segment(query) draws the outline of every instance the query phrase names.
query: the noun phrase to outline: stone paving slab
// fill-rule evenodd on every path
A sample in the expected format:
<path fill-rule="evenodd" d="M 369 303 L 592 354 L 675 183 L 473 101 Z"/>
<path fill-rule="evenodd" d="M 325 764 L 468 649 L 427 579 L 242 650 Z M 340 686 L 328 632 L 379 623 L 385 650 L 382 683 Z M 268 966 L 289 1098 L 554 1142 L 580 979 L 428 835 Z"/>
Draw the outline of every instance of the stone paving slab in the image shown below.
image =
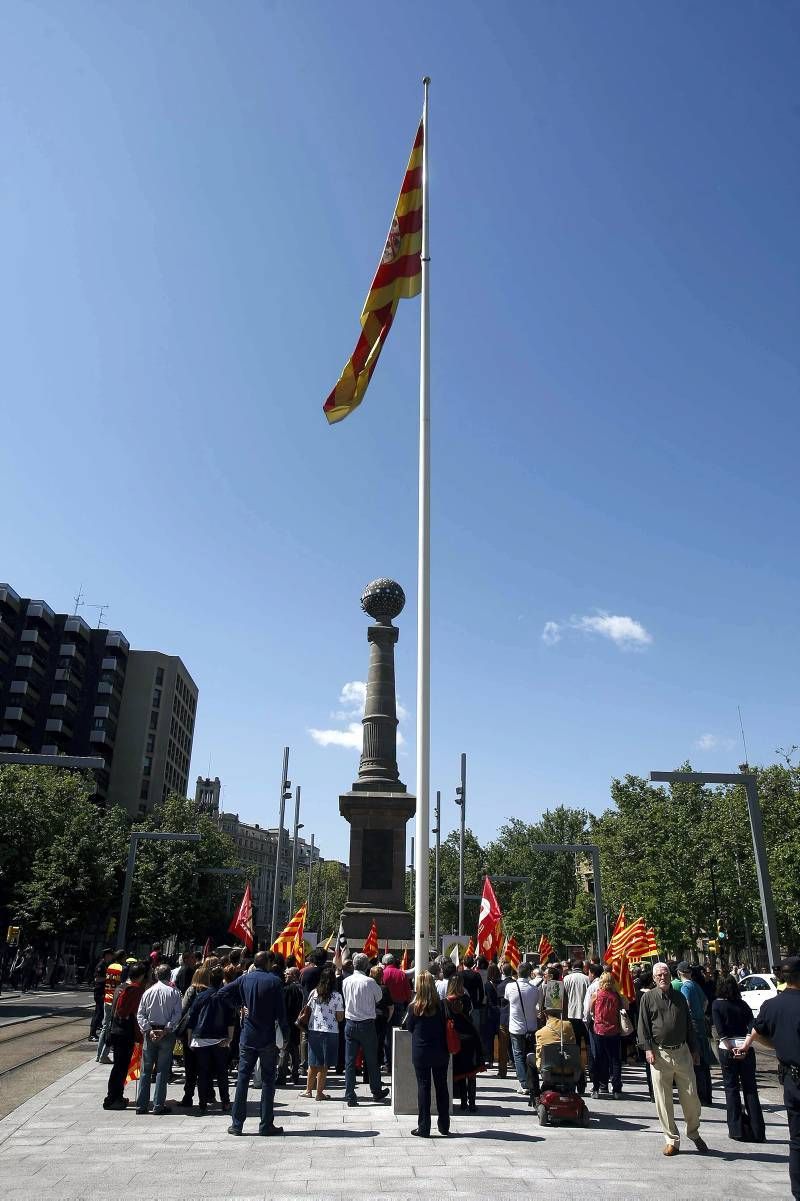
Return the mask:
<path fill-rule="evenodd" d="M 592 1116 L 591 1128 L 541 1128 L 513 1081 L 484 1076 L 478 1083 L 478 1113 L 453 1115 L 453 1138 L 422 1141 L 411 1136 L 414 1118 L 394 1116 L 389 1108 L 365 1102 L 353 1110 L 342 1105 L 340 1078 L 329 1081 L 334 1100 L 320 1105 L 290 1090 L 279 1090 L 276 1120 L 286 1128 L 284 1136 L 266 1140 L 257 1137 L 257 1093 L 253 1089 L 243 1138 L 229 1137 L 225 1115 L 176 1112 L 159 1118 L 101 1109 L 109 1068 L 90 1061 L 48 1087 L 0 1121 L 0 1196 L 11 1201 L 118 1201 L 122 1190 L 142 1201 L 191 1198 L 207 1201 L 261 1201 L 302 1196 L 307 1201 L 353 1201 L 354 1194 L 372 1201 L 417 1201 L 432 1194 L 439 1201 L 519 1201 L 520 1194 L 546 1189 L 565 1201 L 611 1197 L 639 1201 L 666 1190 L 685 1201 L 788 1199 L 788 1131 L 777 1093 L 763 1094 L 768 1143 L 749 1146 L 728 1140 L 723 1097 L 703 1113 L 702 1130 L 712 1154 L 700 1158 L 689 1143 L 671 1160 L 660 1155 L 663 1141 L 640 1068 L 626 1068 L 623 1101 L 588 1102 Z M 177 1084 L 168 1091 L 173 1103 L 182 1091 Z"/>

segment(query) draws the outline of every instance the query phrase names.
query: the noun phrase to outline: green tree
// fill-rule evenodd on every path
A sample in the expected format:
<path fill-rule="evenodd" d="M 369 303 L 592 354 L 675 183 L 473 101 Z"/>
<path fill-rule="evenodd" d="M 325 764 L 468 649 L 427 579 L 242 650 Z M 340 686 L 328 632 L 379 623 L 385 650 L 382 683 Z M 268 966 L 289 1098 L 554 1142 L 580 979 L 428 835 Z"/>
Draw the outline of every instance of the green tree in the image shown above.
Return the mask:
<path fill-rule="evenodd" d="M 312 887 L 311 904 L 305 924 L 307 930 L 317 932 L 320 940 L 325 941 L 332 930 L 338 931 L 340 916 L 347 900 L 348 880 L 337 860 L 323 861 L 314 865 L 312 876 Z M 308 898 L 308 873 L 306 869 L 300 869 L 297 873 L 295 888 L 295 911 Z M 287 887 L 284 894 L 285 903 L 289 904 L 289 891 Z"/>
<path fill-rule="evenodd" d="M 464 915 L 465 931 L 458 932 L 459 854 L 459 831 L 452 831 L 440 845 L 440 886 L 439 890 L 440 928 L 442 935 L 454 933 L 476 934 L 479 911 L 479 901 L 473 899 L 465 902 Z M 465 893 L 473 897 L 481 895 L 486 860 L 484 849 L 470 829 L 466 827 L 464 841 Z M 435 884 L 435 852 L 431 850 L 429 862 L 429 896 L 430 916 L 434 914 Z"/>
<path fill-rule="evenodd" d="M 226 928 L 231 915 L 227 912 L 227 900 L 230 890 L 230 878 L 205 873 L 204 869 L 240 867 L 233 841 L 220 830 L 211 817 L 198 813 L 193 801 L 173 793 L 143 821 L 136 825 L 134 829 L 201 834 L 201 841 L 197 844 L 148 840 L 139 843 L 133 882 L 129 928 L 133 937 L 140 940 L 148 940 L 176 935 L 179 940 L 197 939 L 202 942 L 207 935 Z"/>

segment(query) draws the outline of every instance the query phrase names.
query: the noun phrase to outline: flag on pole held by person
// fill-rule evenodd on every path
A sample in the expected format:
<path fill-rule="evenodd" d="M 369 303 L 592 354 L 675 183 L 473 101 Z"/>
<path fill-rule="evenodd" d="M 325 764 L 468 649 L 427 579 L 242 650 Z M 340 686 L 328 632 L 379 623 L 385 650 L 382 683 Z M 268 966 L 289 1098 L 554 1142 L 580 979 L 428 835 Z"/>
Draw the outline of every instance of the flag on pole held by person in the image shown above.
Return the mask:
<path fill-rule="evenodd" d="M 279 953 L 286 959 L 292 956 L 297 957 L 299 947 L 300 954 L 303 959 L 303 944 L 304 926 L 306 914 L 306 903 L 304 903 L 277 937 L 270 948 L 272 952 Z"/>
<path fill-rule="evenodd" d="M 546 964 L 550 957 L 554 953 L 554 949 L 547 936 L 542 934 L 539 941 L 538 950 L 540 965 Z"/>
<path fill-rule="evenodd" d="M 407 971 L 409 966 L 408 961 L 408 948 L 406 943 L 404 943 L 403 954 L 401 960 L 400 966 L 403 971 Z"/>
<path fill-rule="evenodd" d="M 333 930 L 326 941 L 323 945 L 323 949 L 327 952 L 330 948 L 331 943 L 333 940 L 336 932 Z"/>
<path fill-rule="evenodd" d="M 362 948 L 363 952 L 371 959 L 377 957 L 379 948 L 378 933 L 375 920 L 373 919 L 370 930 Z"/>
<path fill-rule="evenodd" d="M 506 939 L 502 956 L 512 967 L 516 971 L 519 966 L 521 960 L 521 956 L 517 942 L 513 934 Z"/>
<path fill-rule="evenodd" d="M 493 959 L 499 950 L 501 938 L 502 912 L 497 900 L 488 874 L 484 881 L 483 891 L 480 908 L 477 943 L 479 955 L 483 955 L 488 959 Z"/>
<path fill-rule="evenodd" d="M 423 124 L 420 122 L 383 252 L 360 317 L 361 332 L 354 351 L 323 407 L 329 423 L 341 421 L 361 403 L 394 319 L 399 299 L 417 296 L 421 291 L 422 277 L 421 255 L 423 202 L 422 183 L 423 157 Z"/>
<path fill-rule="evenodd" d="M 450 960 L 458 967 L 460 960 L 460 946 L 458 942 L 455 942 L 450 953 Z"/>
<path fill-rule="evenodd" d="M 212 956 L 213 952 L 213 942 L 211 936 L 209 935 L 204 945 L 202 953 L 202 960 L 204 961 Z"/>
<path fill-rule="evenodd" d="M 254 936 L 252 910 L 252 898 L 251 887 L 248 880 L 242 900 L 232 921 L 228 928 L 229 932 L 237 936 L 245 945 L 248 949 L 252 949 L 254 944 Z"/>
<path fill-rule="evenodd" d="M 474 941 L 471 935 L 466 949 L 464 953 L 464 959 L 475 955 L 475 950 Z"/>
<path fill-rule="evenodd" d="M 648 928 L 646 931 L 646 939 L 647 949 L 642 953 L 647 956 L 657 956 L 659 953 L 655 933 L 653 928 Z"/>
<path fill-rule="evenodd" d="M 613 964 L 612 969 L 612 975 L 618 986 L 619 990 L 626 1000 L 631 1001 L 635 1000 L 636 994 L 627 956 L 623 954 L 620 959 Z"/>
<path fill-rule="evenodd" d="M 335 955 L 338 955 L 342 961 L 351 959 L 351 954 L 348 942 L 343 929 L 343 923 L 340 918 L 340 924 L 337 937 Z"/>
<path fill-rule="evenodd" d="M 142 1059 L 142 1051 L 143 1043 L 136 1041 L 134 1045 L 125 1080 L 125 1085 L 139 1080 L 141 1075 Z"/>

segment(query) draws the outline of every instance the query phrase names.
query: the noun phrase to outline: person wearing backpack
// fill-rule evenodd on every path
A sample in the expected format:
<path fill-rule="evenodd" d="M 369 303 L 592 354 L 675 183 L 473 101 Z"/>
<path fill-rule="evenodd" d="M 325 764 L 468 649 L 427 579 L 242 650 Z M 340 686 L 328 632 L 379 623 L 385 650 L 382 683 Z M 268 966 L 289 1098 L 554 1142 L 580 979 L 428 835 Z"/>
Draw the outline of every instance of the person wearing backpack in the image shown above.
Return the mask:
<path fill-rule="evenodd" d="M 620 1014 L 622 1003 L 610 971 L 601 975 L 597 990 L 589 1001 L 589 1009 L 592 1016 L 595 1041 L 595 1084 L 591 1094 L 594 1099 L 604 1094 L 608 1097 L 609 1081 L 613 1090 L 613 1100 L 622 1099 L 621 1064 L 621 1033 Z"/>

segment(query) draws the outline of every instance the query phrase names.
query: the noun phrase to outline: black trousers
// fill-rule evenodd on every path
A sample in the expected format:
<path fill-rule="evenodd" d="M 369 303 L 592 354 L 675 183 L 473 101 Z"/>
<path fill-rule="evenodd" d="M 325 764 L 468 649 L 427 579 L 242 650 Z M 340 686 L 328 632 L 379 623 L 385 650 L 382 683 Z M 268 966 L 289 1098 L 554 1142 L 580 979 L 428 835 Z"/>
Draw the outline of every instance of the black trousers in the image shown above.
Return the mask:
<path fill-rule="evenodd" d="M 583 1019 L 570 1019 L 569 1020 L 575 1035 L 576 1042 L 579 1048 L 584 1043 L 587 1047 L 587 1055 L 589 1042 L 587 1029 Z"/>
<path fill-rule="evenodd" d="M 219 1090 L 219 1100 L 224 1106 L 230 1103 L 227 1068 L 229 1047 L 218 1045 L 199 1048 L 193 1051 L 196 1060 L 198 1083 L 199 1104 L 205 1107 L 213 1097 L 213 1083 L 215 1079 Z"/>
<path fill-rule="evenodd" d="M 90 1026 L 90 1039 L 97 1036 L 102 1025 L 104 1014 L 104 1000 L 105 988 L 103 984 L 99 986 L 95 986 L 93 995 L 95 1007 Z"/>
<path fill-rule="evenodd" d="M 789 1166 L 790 1182 L 793 1198 L 800 1199 L 800 1085 L 788 1075 L 784 1079 L 784 1101 L 786 1106 L 789 1128 Z"/>
<path fill-rule="evenodd" d="M 111 1102 L 123 1100 L 125 1082 L 135 1042 L 133 1033 L 117 1035 L 109 1038 L 109 1042 L 113 1050 L 113 1064 L 109 1076 L 106 1101 Z"/>
<path fill-rule="evenodd" d="M 280 1087 L 285 1084 L 289 1073 L 291 1073 L 291 1079 L 296 1085 L 299 1081 L 300 1063 L 301 1056 L 300 1049 L 301 1031 L 294 1026 L 290 1031 L 289 1038 L 285 1040 L 280 1052 L 277 1074 L 277 1083 Z"/>
<path fill-rule="evenodd" d="M 197 1051 L 191 1048 L 188 1031 L 184 1030 L 180 1036 L 182 1046 L 184 1070 L 184 1098 L 192 1101 L 198 1078 L 198 1064 Z"/>
<path fill-rule="evenodd" d="M 459 1096 L 461 1108 L 463 1110 L 476 1105 L 476 1076 L 471 1076 L 462 1079 L 454 1084 L 454 1091 L 457 1090 Z"/>
<path fill-rule="evenodd" d="M 735 1058 L 730 1052 L 721 1049 L 718 1051 L 726 1100 L 728 1132 L 732 1139 L 742 1139 L 742 1097 L 749 1116 L 754 1136 L 758 1139 L 764 1138 L 765 1126 L 759 1098 L 756 1080 L 756 1054 L 751 1050 L 744 1059 Z"/>
<path fill-rule="evenodd" d="M 422 1134 L 429 1134 L 431 1126 L 431 1075 L 433 1080 L 437 1106 L 437 1127 L 442 1134 L 448 1132 L 450 1127 L 450 1098 L 447 1084 L 448 1064 L 432 1067 L 420 1067 L 414 1065 L 418 1087 L 418 1128 Z"/>

